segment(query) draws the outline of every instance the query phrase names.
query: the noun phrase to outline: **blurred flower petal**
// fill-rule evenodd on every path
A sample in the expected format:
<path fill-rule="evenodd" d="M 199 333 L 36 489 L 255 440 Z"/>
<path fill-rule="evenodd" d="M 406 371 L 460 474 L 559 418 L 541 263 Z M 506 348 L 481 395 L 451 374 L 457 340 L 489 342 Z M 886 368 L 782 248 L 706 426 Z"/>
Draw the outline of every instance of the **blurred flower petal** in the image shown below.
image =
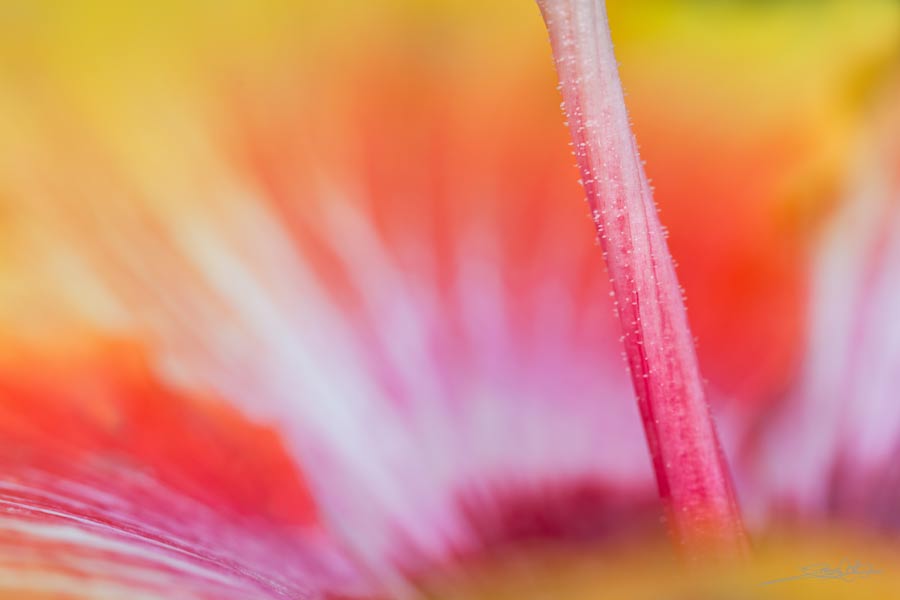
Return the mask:
<path fill-rule="evenodd" d="M 66 92 L 53 93 L 27 79 L 10 90 L 7 124 L 29 142 L 27 158 L 7 156 L 5 179 L 9 195 L 20 200 L 27 227 L 15 227 L 17 255 L 33 252 L 33 266 L 17 278 L 49 292 L 18 303 L 13 315 L 30 315 L 7 330 L 45 345 L 64 328 L 97 328 L 146 341 L 150 371 L 173 386 L 216 395 L 256 421 L 276 428 L 305 476 L 328 531 L 339 538 L 354 558 L 384 580 L 525 538 L 599 539 L 633 523 L 603 515 L 634 513 L 637 524 L 659 526 L 651 504 L 650 471 L 612 325 L 610 299 L 586 214 L 558 210 L 558 189 L 576 187 L 564 151 L 549 161 L 529 148 L 532 132 L 519 129 L 543 108 L 527 101 L 508 112 L 505 98 L 524 95 L 530 81 L 499 81 L 489 96 L 460 80 L 432 76 L 414 54 L 391 51 L 358 69 L 353 79 L 367 82 L 367 74 L 409 73 L 373 86 L 330 82 L 312 99 L 288 76 L 291 59 L 246 87 L 240 67 L 212 81 L 204 77 L 186 82 L 152 64 L 143 80 L 108 80 L 115 97 L 54 82 Z M 537 134 L 566 146 L 556 111 Z M 77 103 L 58 100 L 77 93 L 91 108 L 86 117 Z M 60 321 L 46 332 L 37 305 Z M 345 132 L 344 148 L 334 149 L 334 130 Z M 326 110 L 330 99 L 339 95 L 342 111 Z M 519 523 L 544 519 L 543 527 Z"/>
<path fill-rule="evenodd" d="M 895 527 L 900 520 L 896 502 L 900 481 L 895 465 L 900 442 L 900 405 L 896 402 L 900 389 L 900 322 L 897 318 L 897 299 L 900 295 L 900 149 L 897 134 L 900 129 L 900 88 L 896 80 L 879 94 L 872 119 L 859 141 L 860 150 L 846 198 L 820 239 L 812 278 L 810 326 L 804 370 L 790 401 L 759 442 L 763 453 L 756 465 L 761 479 L 748 488 L 757 499 L 768 493 L 775 514 L 789 512 L 807 519 L 829 517 L 857 519 L 879 527 Z"/>
<path fill-rule="evenodd" d="M 213 400 L 182 394 L 158 381 L 148 369 L 139 350 L 118 344 L 59 359 L 22 352 L 15 361 L 5 360 L 0 371 L 0 434 L 4 440 L 0 455 L 0 595 L 79 598 L 317 598 L 325 590 L 339 591 L 359 584 L 351 567 L 321 530 L 309 493 L 272 430 L 248 424 L 240 415 Z"/>

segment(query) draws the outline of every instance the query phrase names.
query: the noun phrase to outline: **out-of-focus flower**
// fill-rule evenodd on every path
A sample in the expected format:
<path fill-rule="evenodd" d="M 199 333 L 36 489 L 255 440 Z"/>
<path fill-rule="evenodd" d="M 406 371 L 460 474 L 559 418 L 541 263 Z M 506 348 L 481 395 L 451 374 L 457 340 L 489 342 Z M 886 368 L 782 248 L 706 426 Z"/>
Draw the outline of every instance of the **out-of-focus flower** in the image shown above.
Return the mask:
<path fill-rule="evenodd" d="M 414 582 L 439 595 L 501 593 L 458 584 L 457 571 L 491 570 L 476 583 L 569 581 L 572 595 L 603 585 L 626 596 L 647 582 L 638 574 L 627 582 L 594 560 L 594 549 L 640 547 L 614 564 L 630 571 L 657 556 L 653 540 L 660 529 L 649 461 L 620 352 L 609 292 L 561 126 L 551 61 L 536 8 L 526 3 L 315 3 L 271 2 L 113 4 L 97 1 L 4 5 L 0 70 L 0 336 L 0 430 L 3 436 L 0 484 L 0 590 L 12 598 L 288 598 L 406 594 Z M 896 523 L 889 458 L 895 455 L 893 301 L 896 296 L 896 101 L 898 10 L 895 2 L 804 3 L 611 2 L 610 15 L 632 117 L 677 258 L 708 388 L 754 532 L 780 520 L 845 516 L 879 526 Z M 511 557 L 562 553 L 519 564 Z M 851 482 L 861 497 L 833 488 Z M 893 560 L 889 549 L 866 561 Z"/>

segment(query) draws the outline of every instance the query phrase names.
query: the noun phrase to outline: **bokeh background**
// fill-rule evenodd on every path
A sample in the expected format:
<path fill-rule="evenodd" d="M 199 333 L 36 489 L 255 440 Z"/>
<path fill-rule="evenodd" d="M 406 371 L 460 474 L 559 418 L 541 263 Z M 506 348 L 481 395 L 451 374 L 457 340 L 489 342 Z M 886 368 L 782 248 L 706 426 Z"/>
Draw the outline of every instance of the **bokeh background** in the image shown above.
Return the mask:
<path fill-rule="evenodd" d="M 129 2 L 0 2 L 0 500 L 0 588 L 44 597 L 93 582 L 86 598 L 181 588 L 185 597 L 288 597 L 324 587 L 359 594 L 398 586 L 406 577 L 535 544 L 653 537 L 660 528 L 649 459 L 622 361 L 602 261 L 569 148 L 545 30 L 531 1 Z M 893 534 L 900 523 L 900 316 L 900 5 L 895 1 L 614 1 L 606 3 L 631 118 L 681 278 L 704 375 L 751 532 L 840 527 L 878 537 Z"/>

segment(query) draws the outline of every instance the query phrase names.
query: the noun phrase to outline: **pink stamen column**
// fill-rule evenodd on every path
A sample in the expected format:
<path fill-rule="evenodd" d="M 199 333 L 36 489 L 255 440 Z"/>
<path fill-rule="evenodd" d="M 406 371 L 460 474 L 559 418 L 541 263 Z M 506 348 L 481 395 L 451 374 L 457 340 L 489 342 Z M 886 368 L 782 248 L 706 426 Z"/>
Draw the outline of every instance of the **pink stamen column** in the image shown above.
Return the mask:
<path fill-rule="evenodd" d="M 626 355 L 671 535 L 688 557 L 708 556 L 711 552 L 727 556 L 745 555 L 747 542 L 729 474 L 710 413 L 678 280 L 629 122 L 603 0 L 537 0 L 549 34 L 582 181 L 600 237 L 616 302 Z"/>

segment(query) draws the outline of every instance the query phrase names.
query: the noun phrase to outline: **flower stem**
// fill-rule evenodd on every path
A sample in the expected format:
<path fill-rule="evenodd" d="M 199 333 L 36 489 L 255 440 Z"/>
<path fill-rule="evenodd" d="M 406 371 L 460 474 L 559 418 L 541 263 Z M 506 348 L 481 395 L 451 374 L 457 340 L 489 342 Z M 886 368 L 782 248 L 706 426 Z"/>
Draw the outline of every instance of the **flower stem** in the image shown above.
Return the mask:
<path fill-rule="evenodd" d="M 709 410 L 678 280 L 628 119 L 603 0 L 537 0 L 549 33 L 579 169 L 608 266 L 628 363 L 671 535 L 688 556 L 708 556 L 709 551 L 739 556 L 745 554 L 747 542 L 729 474 Z"/>

